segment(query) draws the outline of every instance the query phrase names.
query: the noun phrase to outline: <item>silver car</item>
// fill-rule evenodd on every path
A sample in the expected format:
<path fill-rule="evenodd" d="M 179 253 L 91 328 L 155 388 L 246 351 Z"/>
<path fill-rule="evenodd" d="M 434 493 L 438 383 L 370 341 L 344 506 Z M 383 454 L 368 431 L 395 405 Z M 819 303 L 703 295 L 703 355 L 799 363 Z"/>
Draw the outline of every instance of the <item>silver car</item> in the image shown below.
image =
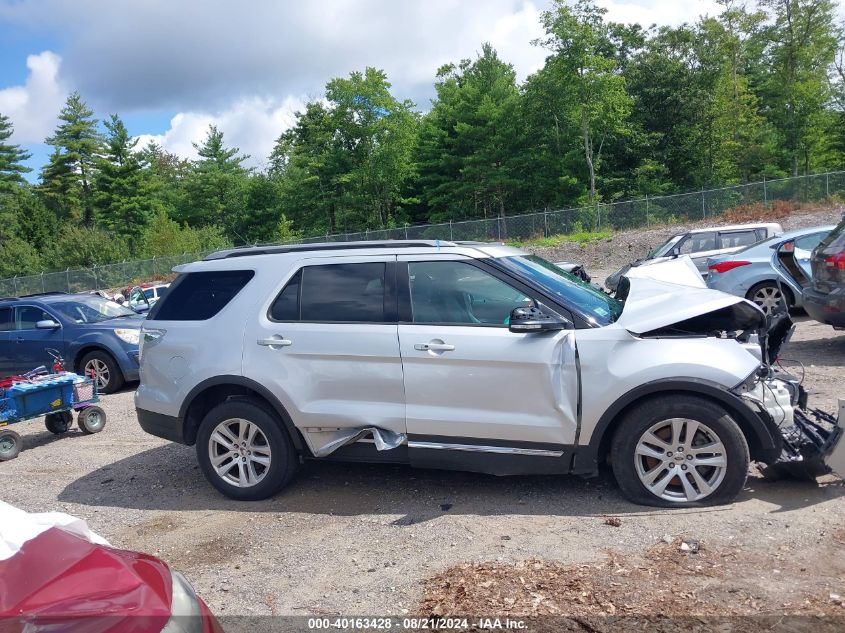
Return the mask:
<path fill-rule="evenodd" d="M 790 325 L 767 331 L 761 310 L 746 300 L 695 285 L 673 284 L 639 275 L 624 279 L 614 299 L 538 257 L 507 246 L 457 242 L 391 241 L 244 248 L 220 252 L 182 267 L 168 294 L 152 308 L 142 330 L 141 383 L 134 396 L 139 422 L 148 433 L 196 447 L 198 461 L 209 482 L 230 498 L 253 501 L 273 495 L 290 481 L 304 458 L 387 462 L 497 474 L 594 474 L 609 460 L 622 492 L 633 502 L 669 506 L 728 503 L 743 488 L 750 459 L 765 463 L 845 452 L 845 446 L 797 407 L 807 399 L 797 380 L 774 370 L 769 363 Z"/>
<path fill-rule="evenodd" d="M 701 275 L 706 278 L 708 274 L 707 262 L 709 258 L 738 251 L 744 247 L 783 233 L 782 225 L 775 223 L 751 223 L 753 224 L 731 225 L 695 229 L 677 233 L 660 245 L 649 252 L 645 257 L 625 266 L 608 276 L 604 284 L 611 292 L 615 292 L 620 278 L 626 274 L 631 268 L 659 263 L 685 255 L 690 257 Z"/>
<path fill-rule="evenodd" d="M 709 274 L 707 278 L 707 287 L 747 298 L 755 303 L 767 314 L 775 310 L 785 299 L 788 307 L 802 307 L 802 285 L 809 282 L 812 276 L 810 265 L 812 250 L 836 227 L 829 225 L 792 231 L 750 246 L 730 254 L 708 259 Z"/>

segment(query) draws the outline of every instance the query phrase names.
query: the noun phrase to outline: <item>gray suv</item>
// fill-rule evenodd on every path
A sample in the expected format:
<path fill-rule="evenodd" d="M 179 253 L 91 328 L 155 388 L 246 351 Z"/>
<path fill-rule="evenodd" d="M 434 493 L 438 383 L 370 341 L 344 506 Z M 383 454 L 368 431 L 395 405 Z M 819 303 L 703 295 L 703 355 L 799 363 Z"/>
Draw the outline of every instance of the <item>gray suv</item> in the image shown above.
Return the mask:
<path fill-rule="evenodd" d="M 674 506 L 727 503 L 745 483 L 749 460 L 803 459 L 810 438 L 792 420 L 804 417 L 797 405 L 804 395 L 797 381 L 771 369 L 769 353 L 788 332 L 769 337 L 762 311 L 745 299 L 707 289 L 640 277 L 625 278 L 615 299 L 538 257 L 499 244 L 391 241 L 244 248 L 214 253 L 201 262 L 181 266 L 168 294 L 153 307 L 142 329 L 141 382 L 134 399 L 140 424 L 148 433 L 196 447 L 199 464 L 210 483 L 232 499 L 253 500 L 269 497 L 288 483 L 303 459 L 387 462 L 497 474 L 596 474 L 601 463 L 609 460 L 624 495 L 637 503 Z M 815 452 L 832 453 L 838 431 L 827 427 L 819 432 L 833 439 Z"/>

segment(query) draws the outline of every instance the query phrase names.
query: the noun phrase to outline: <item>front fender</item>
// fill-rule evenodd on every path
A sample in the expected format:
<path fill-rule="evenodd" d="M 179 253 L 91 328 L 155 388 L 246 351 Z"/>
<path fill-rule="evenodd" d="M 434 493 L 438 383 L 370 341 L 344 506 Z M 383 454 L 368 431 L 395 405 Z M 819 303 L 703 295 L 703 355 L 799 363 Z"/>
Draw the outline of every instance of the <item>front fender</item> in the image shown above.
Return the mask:
<path fill-rule="evenodd" d="M 573 464 L 573 474 L 591 474 L 597 472 L 600 453 L 617 427 L 617 419 L 628 407 L 641 400 L 652 396 L 684 393 L 703 396 L 721 404 L 734 419 L 743 431 L 748 441 L 752 459 L 768 463 L 774 461 L 782 450 L 782 438 L 778 428 L 769 415 L 759 414 L 752 409 L 738 396 L 717 383 L 693 377 L 679 377 L 657 380 L 644 384 L 629 391 L 615 400 L 600 417 L 591 436 L 588 445 L 578 447 Z"/>

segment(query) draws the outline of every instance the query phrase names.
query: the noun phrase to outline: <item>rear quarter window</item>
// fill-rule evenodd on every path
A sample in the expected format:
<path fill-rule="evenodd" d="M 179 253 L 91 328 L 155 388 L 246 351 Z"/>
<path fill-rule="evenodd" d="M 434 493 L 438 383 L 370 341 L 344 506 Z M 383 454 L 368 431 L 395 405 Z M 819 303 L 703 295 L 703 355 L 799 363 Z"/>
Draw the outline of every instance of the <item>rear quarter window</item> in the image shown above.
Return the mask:
<path fill-rule="evenodd" d="M 196 321 L 210 319 L 221 311 L 246 285 L 254 276 L 254 270 L 229 270 L 227 271 L 206 271 L 181 274 L 170 287 L 166 295 L 155 304 L 149 313 L 148 320 L 177 321 Z"/>

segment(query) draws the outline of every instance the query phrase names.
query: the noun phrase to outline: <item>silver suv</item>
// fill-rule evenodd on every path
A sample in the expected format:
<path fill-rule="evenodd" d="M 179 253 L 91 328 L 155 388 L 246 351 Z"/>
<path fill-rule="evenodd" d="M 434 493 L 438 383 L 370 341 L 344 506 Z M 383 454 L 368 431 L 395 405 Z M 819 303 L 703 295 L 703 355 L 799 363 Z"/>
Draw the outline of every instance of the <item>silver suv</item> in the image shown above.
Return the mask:
<path fill-rule="evenodd" d="M 640 277 L 625 278 L 615 299 L 540 258 L 500 244 L 391 241 L 244 248 L 220 252 L 175 270 L 180 273 L 167 295 L 153 307 L 142 331 L 141 383 L 134 398 L 141 427 L 155 435 L 196 447 L 199 463 L 208 480 L 227 496 L 245 501 L 266 498 L 288 484 L 302 460 L 319 458 L 396 463 L 497 474 L 593 474 L 608 460 L 625 495 L 637 503 L 672 506 L 727 503 L 743 488 L 750 459 L 770 463 L 786 455 L 807 456 L 802 435 L 783 436 L 794 427 L 802 392 L 797 381 L 774 373 L 767 360 L 773 346 L 761 310 L 744 299 L 712 290 Z M 840 431 L 822 428 L 833 440 Z"/>

